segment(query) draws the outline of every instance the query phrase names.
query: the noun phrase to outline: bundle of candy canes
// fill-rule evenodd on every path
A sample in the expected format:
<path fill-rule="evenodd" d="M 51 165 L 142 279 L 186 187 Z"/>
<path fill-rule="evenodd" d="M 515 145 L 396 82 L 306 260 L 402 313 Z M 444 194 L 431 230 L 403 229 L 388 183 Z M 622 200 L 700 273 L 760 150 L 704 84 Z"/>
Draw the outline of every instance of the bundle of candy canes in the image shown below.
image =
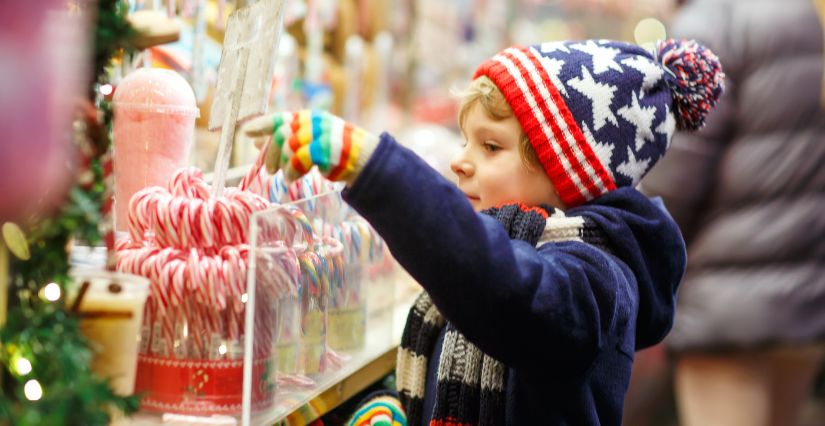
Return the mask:
<path fill-rule="evenodd" d="M 188 168 L 177 172 L 166 188 L 150 187 L 136 193 L 130 201 L 129 236 L 116 241 L 116 270 L 144 276 L 150 279 L 151 287 L 146 310 L 141 342 L 141 353 L 181 359 L 236 359 L 241 357 L 248 258 L 248 224 L 252 214 L 270 207 L 270 203 L 258 195 L 236 188 L 227 188 L 222 197 L 210 197 L 210 189 L 198 169 Z M 277 274 L 270 274 L 271 279 L 258 284 L 263 296 L 294 292 L 294 283 Z M 261 329 L 261 340 L 272 334 Z"/>
<path fill-rule="evenodd" d="M 116 270 L 148 277 L 152 284 L 145 311 L 140 350 L 141 355 L 179 359 L 210 360 L 240 359 L 242 355 L 247 272 L 249 263 L 249 227 L 252 214 L 272 207 L 274 202 L 248 189 L 262 169 L 262 156 L 238 188 L 227 188 L 221 197 L 212 197 L 199 169 L 190 168 L 177 172 L 166 188 L 152 187 L 137 192 L 129 202 L 129 236 L 116 242 Z M 343 359 L 327 349 L 325 339 L 315 339 L 314 335 L 326 333 L 326 319 L 317 324 L 307 320 L 326 310 L 328 302 L 336 306 L 345 297 L 344 263 L 354 261 L 375 250 L 361 250 L 374 246 L 371 228 L 362 220 L 343 221 L 341 226 L 321 225 L 316 233 L 310 220 L 298 208 L 290 208 L 291 222 L 301 228 L 306 249 L 297 251 L 291 244 L 295 230 L 261 226 L 259 239 L 284 249 L 285 255 L 257 263 L 254 355 L 258 358 L 269 356 L 274 338 L 292 339 L 284 330 L 291 330 L 288 324 L 277 325 L 276 301 L 291 297 L 300 298 L 300 332 L 314 338 L 304 339 L 298 361 L 302 368 L 279 376 L 279 381 L 308 385 L 302 374 L 340 366 Z M 337 189 L 318 175 L 311 175 L 289 187 L 284 184 L 278 200 L 307 198 Z M 306 205 L 311 211 L 321 207 L 310 200 Z"/>

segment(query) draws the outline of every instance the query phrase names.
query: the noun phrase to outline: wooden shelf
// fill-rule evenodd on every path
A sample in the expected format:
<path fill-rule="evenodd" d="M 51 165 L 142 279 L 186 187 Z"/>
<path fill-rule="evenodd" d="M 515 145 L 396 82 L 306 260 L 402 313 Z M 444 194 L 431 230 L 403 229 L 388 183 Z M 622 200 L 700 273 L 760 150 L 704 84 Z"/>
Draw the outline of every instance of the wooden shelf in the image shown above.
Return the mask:
<path fill-rule="evenodd" d="M 157 10 L 141 10 L 129 14 L 128 21 L 136 31 L 137 35 L 132 40 L 136 47 L 140 49 L 145 49 L 157 45 L 173 42 L 178 40 L 180 36 L 180 24 L 175 20 L 169 18 L 165 12 Z"/>

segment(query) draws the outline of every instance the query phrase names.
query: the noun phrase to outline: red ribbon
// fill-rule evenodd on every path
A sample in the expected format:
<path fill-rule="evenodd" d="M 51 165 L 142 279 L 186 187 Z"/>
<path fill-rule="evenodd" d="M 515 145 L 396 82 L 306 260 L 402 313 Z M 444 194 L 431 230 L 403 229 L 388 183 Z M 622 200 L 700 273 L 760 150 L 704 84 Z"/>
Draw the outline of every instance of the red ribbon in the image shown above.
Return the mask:
<path fill-rule="evenodd" d="M 144 355 L 139 355 L 135 388 L 135 393 L 142 396 L 142 408 L 148 411 L 203 415 L 220 414 L 238 415 L 242 409 L 243 360 L 184 360 Z M 274 375 L 275 364 L 272 357 L 253 360 L 252 382 L 252 409 L 257 410 L 270 407 L 274 401 L 275 384 Z"/>

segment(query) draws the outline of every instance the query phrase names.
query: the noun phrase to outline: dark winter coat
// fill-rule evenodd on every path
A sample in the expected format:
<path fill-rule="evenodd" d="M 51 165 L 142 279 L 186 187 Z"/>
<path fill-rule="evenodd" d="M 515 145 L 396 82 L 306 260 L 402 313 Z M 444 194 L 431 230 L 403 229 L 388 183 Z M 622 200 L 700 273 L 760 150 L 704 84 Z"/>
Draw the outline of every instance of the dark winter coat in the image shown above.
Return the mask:
<path fill-rule="evenodd" d="M 674 222 L 665 211 L 633 188 L 622 188 L 567 212 L 568 216 L 586 216 L 597 223 L 607 238 L 613 254 L 581 241 L 550 242 L 536 248 L 522 240 L 512 240 L 500 222 L 487 215 L 476 213 L 462 192 L 385 133 L 375 152 L 351 188 L 345 192 L 345 199 L 372 224 L 385 241 L 396 259 L 424 287 L 444 317 L 481 350 L 509 367 L 504 391 L 506 424 L 521 425 L 592 424 L 619 425 L 635 350 L 659 342 L 671 327 L 675 290 L 685 267 L 684 243 Z"/>
<path fill-rule="evenodd" d="M 706 129 L 696 134 L 677 134 L 670 150 L 641 184 L 646 193 L 662 196 L 688 241 L 688 271 L 679 293 L 675 326 L 667 342 L 676 351 L 741 348 L 811 342 L 825 338 L 825 146 L 825 113 L 819 104 L 823 75 L 823 33 L 812 0 L 695 0 L 682 8 L 670 30 L 669 37 L 695 38 L 717 53 L 726 73 L 726 90 L 715 113 L 709 115 Z"/>

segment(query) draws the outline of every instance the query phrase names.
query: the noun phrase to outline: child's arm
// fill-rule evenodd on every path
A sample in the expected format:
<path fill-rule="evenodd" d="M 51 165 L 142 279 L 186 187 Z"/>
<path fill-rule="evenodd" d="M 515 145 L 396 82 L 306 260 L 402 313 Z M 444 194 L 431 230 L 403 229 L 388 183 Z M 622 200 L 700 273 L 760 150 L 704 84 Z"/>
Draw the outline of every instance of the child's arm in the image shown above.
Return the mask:
<path fill-rule="evenodd" d="M 411 151 L 400 146 L 385 132 L 379 145 L 376 137 L 328 113 L 311 111 L 264 116 L 249 123 L 245 131 L 252 136 L 273 134 L 273 142 L 267 154 L 270 171 L 283 166 L 287 176 L 297 177 L 316 164 L 326 176 L 349 182 L 344 198 L 370 222 L 385 240 L 394 256 L 427 290 L 443 314 L 480 349 L 512 367 L 538 371 L 577 375 L 587 368 L 604 345 L 615 345 L 613 330 L 619 326 L 613 322 L 618 301 L 632 291 L 629 271 L 606 254 L 588 245 L 574 242 L 547 245 L 538 250 L 524 241 L 512 241 L 500 223 L 491 217 L 476 213 L 464 195 Z M 345 132 L 356 133 L 359 137 L 344 137 Z"/>
<path fill-rule="evenodd" d="M 524 241 L 511 241 L 503 227 L 493 218 L 475 213 L 464 195 L 451 183 L 441 177 L 412 152 L 400 146 L 387 134 L 383 134 L 379 145 L 359 177 L 345 194 L 345 199 L 371 223 L 385 240 L 394 256 L 426 289 L 443 314 L 480 349 L 515 368 L 575 375 L 587 368 L 603 346 L 618 344 L 613 340 L 614 318 L 618 300 L 632 292 L 629 270 L 600 251 L 581 243 L 566 243 L 544 247 L 539 251 Z"/>

